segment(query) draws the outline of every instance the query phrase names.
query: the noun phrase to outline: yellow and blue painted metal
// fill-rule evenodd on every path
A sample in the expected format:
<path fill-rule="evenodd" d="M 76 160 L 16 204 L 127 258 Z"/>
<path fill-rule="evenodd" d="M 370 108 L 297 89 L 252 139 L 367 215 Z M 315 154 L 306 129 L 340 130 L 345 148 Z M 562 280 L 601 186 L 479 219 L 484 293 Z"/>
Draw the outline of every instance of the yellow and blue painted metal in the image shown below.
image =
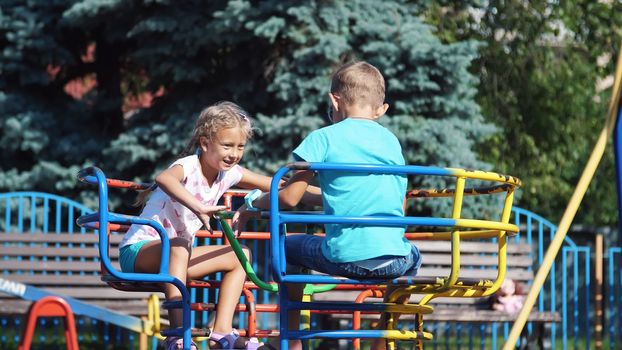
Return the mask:
<path fill-rule="evenodd" d="M 386 330 L 354 330 L 350 331 L 326 330 L 293 331 L 287 329 L 287 310 L 354 310 L 384 312 L 390 315 L 389 320 L 398 320 L 393 314 L 407 313 L 421 315 L 432 312 L 432 308 L 425 304 L 435 296 L 465 297 L 490 295 L 498 289 L 505 278 L 506 258 L 506 235 L 518 233 L 518 227 L 509 222 L 514 193 L 521 183 L 518 178 L 489 172 L 437 167 L 354 164 L 314 163 L 295 162 L 283 167 L 276 172 L 271 185 L 273 189 L 277 189 L 280 179 L 291 170 L 330 171 L 342 171 L 375 174 L 392 174 L 455 177 L 455 189 L 421 190 L 409 192 L 410 197 L 453 197 L 453 207 L 451 218 L 403 216 L 340 216 L 321 214 L 308 214 L 290 213 L 279 210 L 277 191 L 270 191 L 270 225 L 273 277 L 283 290 L 279 295 L 281 348 L 287 350 L 287 341 L 291 339 L 332 338 L 386 338 L 389 348 L 394 348 L 394 340 L 418 340 L 431 339 L 432 335 L 421 330 L 422 320 L 414 331 L 394 331 L 395 323 L 389 322 Z M 307 224 L 344 224 L 398 226 L 421 226 L 444 227 L 450 231 L 437 234 L 439 239 L 450 239 L 452 249 L 452 263 L 449 275 L 432 278 L 404 277 L 392 281 L 360 280 L 322 275 L 294 275 L 285 273 L 286 259 L 284 252 L 285 226 L 290 223 Z M 382 285 L 391 284 L 396 289 L 389 298 L 387 303 L 368 303 L 355 305 L 338 303 L 298 302 L 287 300 L 286 288 L 288 283 Z M 460 278 L 460 242 L 462 238 L 496 238 L 498 242 L 498 272 L 495 280 L 477 280 Z M 506 193 L 500 220 L 463 219 L 461 215 L 464 195 L 482 195 Z M 418 305 L 402 304 L 397 301 L 414 293 L 427 294 Z M 475 188 L 466 188 L 466 180 L 479 180 L 497 182 L 494 186 Z M 434 232 L 426 233 L 435 236 Z"/>

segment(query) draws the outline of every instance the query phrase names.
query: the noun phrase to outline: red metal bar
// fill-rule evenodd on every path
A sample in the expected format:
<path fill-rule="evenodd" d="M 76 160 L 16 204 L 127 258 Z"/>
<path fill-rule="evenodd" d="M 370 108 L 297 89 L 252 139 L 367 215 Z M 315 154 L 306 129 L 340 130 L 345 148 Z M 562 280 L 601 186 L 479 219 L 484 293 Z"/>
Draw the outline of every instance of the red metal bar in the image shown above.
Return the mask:
<path fill-rule="evenodd" d="M 246 298 L 246 304 L 245 304 L 248 314 L 247 321 L 248 325 L 247 332 L 249 337 L 255 337 L 257 332 L 256 317 L 256 311 L 257 313 L 255 299 L 253 293 L 249 290 L 243 287 L 243 293 Z"/>
<path fill-rule="evenodd" d="M 66 345 L 68 350 L 79 350 L 78 344 L 74 315 L 68 303 L 60 297 L 54 296 L 45 296 L 32 304 L 28 312 L 28 319 L 18 349 L 21 350 L 29 350 L 31 346 L 32 340 L 37 322 L 39 317 L 61 317 L 65 319 L 65 333 Z"/>
<path fill-rule="evenodd" d="M 381 298 L 384 296 L 384 291 L 377 289 L 367 289 L 360 293 L 355 300 L 356 303 L 363 303 L 368 297 L 372 297 Z M 361 311 L 353 311 L 353 330 L 360 330 L 361 322 Z M 360 338 L 354 338 L 353 341 L 353 350 L 360 350 L 361 345 L 360 342 Z"/>

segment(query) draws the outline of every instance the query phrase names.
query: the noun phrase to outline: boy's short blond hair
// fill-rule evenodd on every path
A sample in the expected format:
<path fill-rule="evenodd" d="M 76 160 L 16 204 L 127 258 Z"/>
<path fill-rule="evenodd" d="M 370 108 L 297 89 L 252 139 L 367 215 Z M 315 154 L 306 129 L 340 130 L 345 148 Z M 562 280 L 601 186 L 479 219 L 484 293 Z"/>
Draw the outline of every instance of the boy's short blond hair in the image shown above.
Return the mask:
<path fill-rule="evenodd" d="M 385 93 L 385 82 L 383 76 L 377 68 L 367 62 L 361 61 L 349 63 L 339 68 L 332 76 L 331 88 L 331 92 L 337 95 L 348 105 L 357 105 L 363 107 L 368 105 L 374 108 L 380 107 L 384 103 Z"/>

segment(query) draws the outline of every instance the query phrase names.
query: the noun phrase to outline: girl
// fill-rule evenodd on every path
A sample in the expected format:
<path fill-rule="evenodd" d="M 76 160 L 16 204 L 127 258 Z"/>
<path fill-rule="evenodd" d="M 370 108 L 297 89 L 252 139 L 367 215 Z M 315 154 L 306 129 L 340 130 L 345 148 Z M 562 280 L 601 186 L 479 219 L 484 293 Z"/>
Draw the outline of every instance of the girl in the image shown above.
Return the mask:
<path fill-rule="evenodd" d="M 223 276 L 213 331 L 210 337 L 210 349 L 241 347 L 247 349 L 257 349 L 265 347 L 256 341 L 243 341 L 232 328 L 232 321 L 246 275 L 230 246 L 200 246 L 192 248 L 192 243 L 196 232 L 203 226 L 210 230 L 209 220 L 213 213 L 227 208 L 216 204 L 225 191 L 235 185 L 244 188 L 258 188 L 268 192 L 271 178 L 251 172 L 239 166 L 247 140 L 252 136 L 252 127 L 246 112 L 232 102 L 222 102 L 211 106 L 202 111 L 197 120 L 193 135 L 184 152 L 185 157 L 179 159 L 156 177 L 157 188 L 147 202 L 140 216 L 159 222 L 167 232 L 170 240 L 170 274 L 183 282 L 188 278 L 197 279 L 215 272 L 222 272 Z M 161 240 L 154 228 L 141 225 L 132 225 L 120 245 L 120 257 L 121 267 L 124 272 L 158 273 L 161 253 Z M 170 309 L 169 314 L 170 327 L 180 327 L 182 323 L 182 309 Z M 181 300 L 180 291 L 169 283 L 165 285 L 166 300 Z M 169 337 L 164 340 L 165 349 L 182 349 L 182 338 Z M 145 202 L 147 191 L 139 196 L 138 203 Z M 245 253 L 250 260 L 250 252 L 245 248 Z M 196 349 L 194 342 L 191 348 Z"/>

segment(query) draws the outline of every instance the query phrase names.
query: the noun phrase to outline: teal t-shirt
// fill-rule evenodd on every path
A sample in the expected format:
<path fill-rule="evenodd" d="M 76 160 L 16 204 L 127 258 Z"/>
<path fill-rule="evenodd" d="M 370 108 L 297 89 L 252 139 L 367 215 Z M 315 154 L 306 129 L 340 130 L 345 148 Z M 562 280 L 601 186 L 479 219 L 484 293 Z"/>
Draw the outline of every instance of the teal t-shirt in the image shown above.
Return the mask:
<path fill-rule="evenodd" d="M 295 159 L 310 162 L 358 163 L 389 165 L 405 165 L 400 144 L 394 134 L 373 120 L 348 118 L 340 122 L 310 133 L 293 152 Z M 325 214 L 333 215 L 356 216 L 391 215 L 403 216 L 403 205 L 407 184 L 407 177 L 398 175 L 385 175 L 331 171 L 320 172 L 319 180 L 322 191 Z M 403 235 L 406 228 L 398 227 L 388 227 L 327 224 L 323 253 L 327 259 L 333 262 L 353 262 L 387 255 L 404 256 L 410 253 L 411 247 Z"/>

